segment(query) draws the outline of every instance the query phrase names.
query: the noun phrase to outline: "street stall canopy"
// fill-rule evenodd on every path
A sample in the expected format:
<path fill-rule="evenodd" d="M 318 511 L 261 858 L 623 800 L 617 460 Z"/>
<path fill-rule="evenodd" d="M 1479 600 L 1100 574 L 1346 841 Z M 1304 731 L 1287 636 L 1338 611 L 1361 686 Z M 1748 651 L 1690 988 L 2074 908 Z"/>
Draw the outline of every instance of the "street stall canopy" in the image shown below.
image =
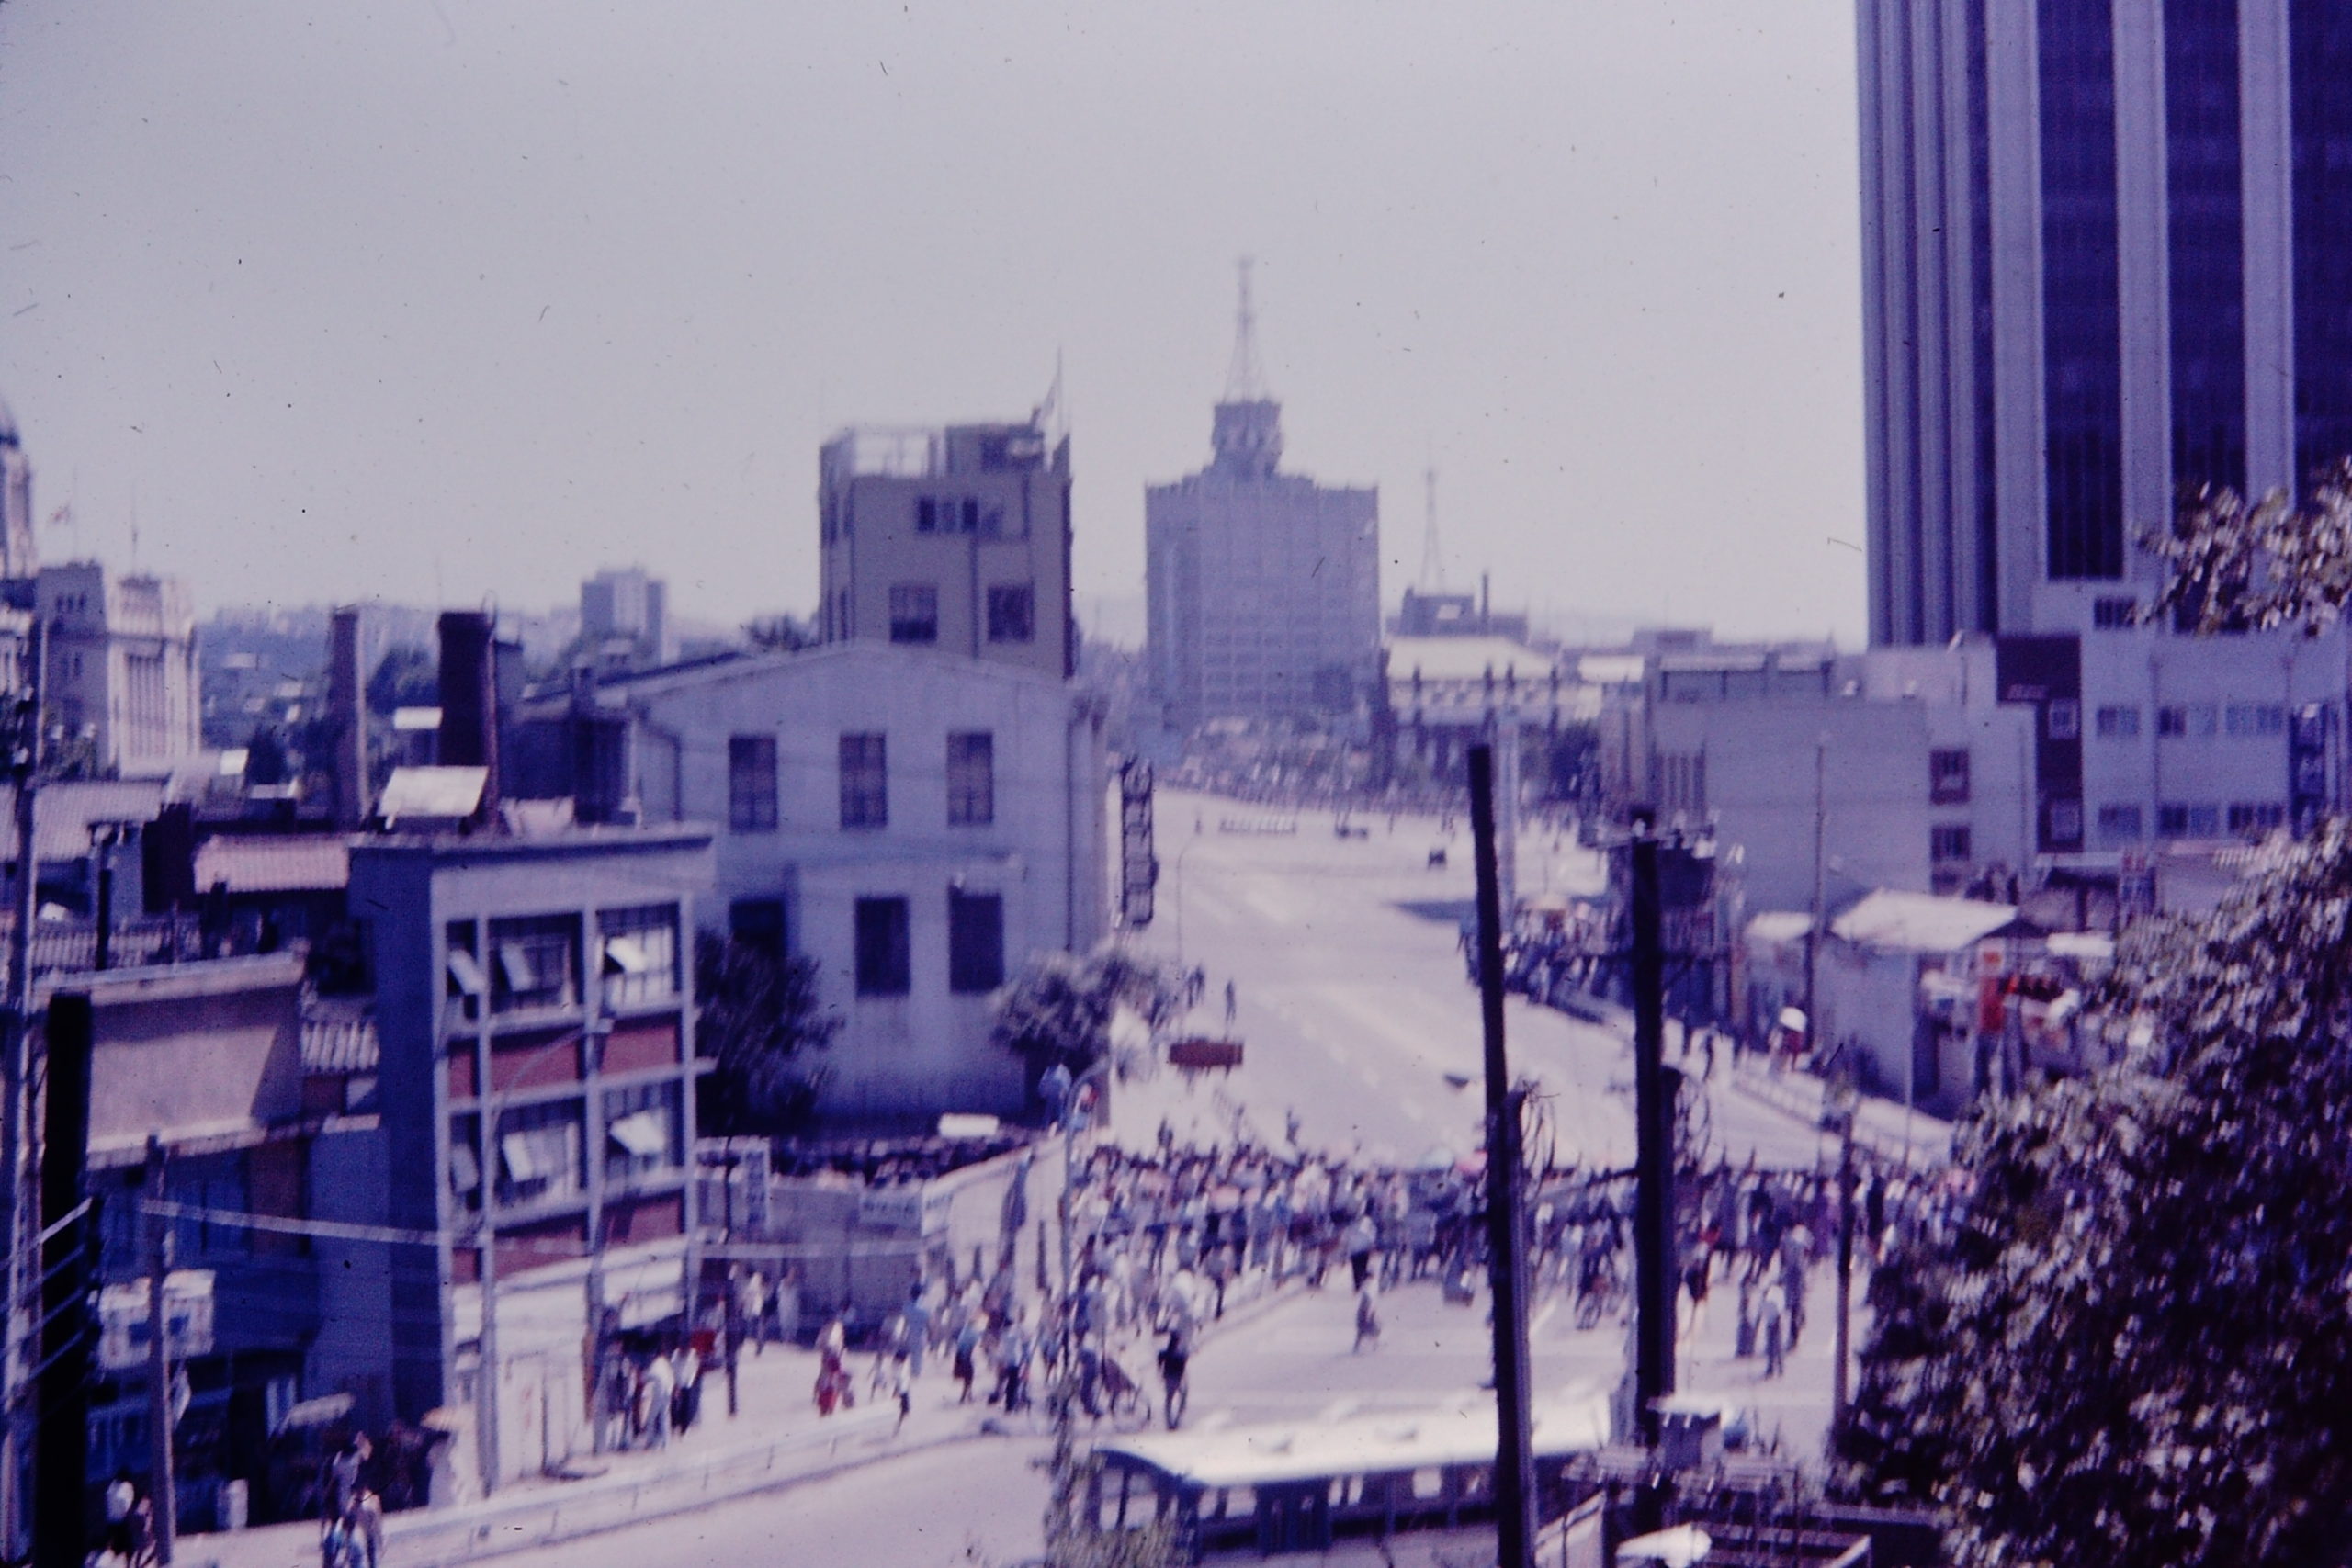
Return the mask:
<path fill-rule="evenodd" d="M 1994 936 L 2039 934 L 2037 930 L 2019 919 L 2016 906 L 1880 888 L 1829 922 L 1832 935 L 1855 946 L 1931 954 L 1951 953 Z"/>

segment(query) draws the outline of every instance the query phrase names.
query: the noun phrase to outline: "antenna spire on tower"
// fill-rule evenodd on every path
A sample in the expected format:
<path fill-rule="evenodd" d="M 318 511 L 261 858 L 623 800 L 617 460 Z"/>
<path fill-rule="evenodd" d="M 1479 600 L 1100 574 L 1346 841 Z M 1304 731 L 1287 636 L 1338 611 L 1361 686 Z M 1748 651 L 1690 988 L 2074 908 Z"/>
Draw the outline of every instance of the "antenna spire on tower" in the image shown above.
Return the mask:
<path fill-rule="evenodd" d="M 1271 401 L 1255 342 L 1255 321 L 1251 290 L 1252 257 L 1245 255 L 1238 259 L 1238 295 L 1236 338 L 1223 400 L 1227 402 Z"/>
<path fill-rule="evenodd" d="M 1419 586 L 1424 593 L 1443 592 L 1444 578 L 1440 540 L 1437 509 L 1437 471 L 1432 461 L 1425 471 L 1425 533 Z"/>

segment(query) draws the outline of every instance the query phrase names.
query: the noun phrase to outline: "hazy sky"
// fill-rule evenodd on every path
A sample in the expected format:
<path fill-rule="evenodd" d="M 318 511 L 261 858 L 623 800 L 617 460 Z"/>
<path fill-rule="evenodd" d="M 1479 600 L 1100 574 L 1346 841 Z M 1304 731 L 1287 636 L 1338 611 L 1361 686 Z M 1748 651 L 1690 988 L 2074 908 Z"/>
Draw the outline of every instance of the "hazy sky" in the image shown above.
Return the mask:
<path fill-rule="evenodd" d="M 1142 487 L 1199 467 L 1231 345 L 1235 256 L 1256 255 L 1261 356 L 1285 412 L 1289 467 L 1382 490 L 1385 601 L 1418 576 L 1431 450 L 1448 565 L 1458 587 L 1492 567 L 1498 603 L 1859 638 L 1864 620 L 1860 553 L 1861 490 L 1852 8 L 1849 0 L 1630 0 L 852 4 L 264 4 L 17 0 L 0 6 L 0 383 L 37 468 L 37 508 L 73 502 L 78 524 L 43 531 L 44 555 L 130 556 L 189 578 L 202 604 L 390 598 L 535 607 L 566 600 L 598 565 L 640 562 L 668 576 L 681 611 L 721 620 L 814 603 L 816 448 L 841 424 L 1020 417 L 1044 395 L 1061 355 L 1075 457 L 1080 594 L 1140 593 Z"/>

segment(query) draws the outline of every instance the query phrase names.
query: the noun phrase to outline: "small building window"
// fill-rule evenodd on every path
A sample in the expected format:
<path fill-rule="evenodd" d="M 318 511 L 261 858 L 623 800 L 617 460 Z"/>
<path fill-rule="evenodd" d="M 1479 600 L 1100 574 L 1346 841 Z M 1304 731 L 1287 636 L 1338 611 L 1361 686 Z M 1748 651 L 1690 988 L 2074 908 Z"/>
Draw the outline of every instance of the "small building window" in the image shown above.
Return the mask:
<path fill-rule="evenodd" d="M 492 1009 L 493 1013 L 575 1006 L 578 1000 L 580 921 L 577 916 L 555 916 L 490 921 Z"/>
<path fill-rule="evenodd" d="M 679 991 L 678 912 L 675 905 L 656 905 L 605 911 L 598 916 L 603 942 L 602 981 L 606 1006 L 628 1007 L 674 997 Z"/>
<path fill-rule="evenodd" d="M 2183 706 L 2176 705 L 2160 705 L 2156 711 L 2156 733 L 2161 738 L 2176 739 L 2186 736 L 2188 725 L 2188 710 Z"/>
<path fill-rule="evenodd" d="M 2222 818 L 2220 807 L 2214 805 L 2165 804 L 2158 807 L 2158 835 L 2165 838 L 2209 839 L 2219 836 Z"/>
<path fill-rule="evenodd" d="M 888 591 L 889 613 L 889 640 L 896 644 L 934 645 L 938 639 L 938 595 L 934 584 L 893 584 Z"/>
<path fill-rule="evenodd" d="M 1931 802 L 1935 804 L 1960 804 L 1969 801 L 1971 789 L 1971 757 L 1966 749 L 1937 749 L 1930 751 Z"/>
<path fill-rule="evenodd" d="M 946 739 L 947 821 L 950 826 L 987 825 L 993 822 L 993 775 L 992 736 L 991 732 L 950 732 Z"/>
<path fill-rule="evenodd" d="M 496 1151 L 499 1164 L 498 1200 L 503 1205 L 555 1201 L 576 1195 L 583 1190 L 582 1152 L 582 1104 L 577 1099 L 517 1108 L 500 1114 Z"/>
<path fill-rule="evenodd" d="M 2256 835 L 2272 831 L 2282 826 L 2285 818 L 2284 806 L 2277 803 L 2236 803 L 2230 806 L 2227 812 L 2227 830 L 2233 835 Z"/>
<path fill-rule="evenodd" d="M 2046 710 L 2046 729 L 2048 738 L 2052 740 L 2071 740 L 2080 739 L 2080 701 L 2071 698 L 2059 698 L 2049 701 Z"/>
<path fill-rule="evenodd" d="M 2275 737 L 2283 735 L 2285 730 L 2285 709 L 2278 705 L 2233 704 L 2225 710 L 2225 733 L 2237 738 Z"/>
<path fill-rule="evenodd" d="M 1973 851 L 1971 828 L 1965 825 L 1932 826 L 1930 836 L 1931 861 L 1939 863 L 1970 861 Z"/>
<path fill-rule="evenodd" d="M 2138 601 L 2129 597 L 2099 597 L 2093 602 L 2093 622 L 2096 629 L 2108 630 L 2130 629 L 2137 625 Z"/>
<path fill-rule="evenodd" d="M 879 733 L 845 733 L 839 738 L 840 822 L 844 829 L 886 828 L 888 822 L 886 737 Z"/>
<path fill-rule="evenodd" d="M 911 990 L 909 903 L 903 897 L 859 897 L 854 904 L 854 937 L 855 992 L 862 997 L 905 996 Z"/>
<path fill-rule="evenodd" d="M 2048 838 L 2052 845 L 2075 845 L 2081 842 L 2083 832 L 2083 817 L 2081 801 L 2073 799 L 2060 799 L 2050 802 L 2047 810 Z"/>
<path fill-rule="evenodd" d="M 987 596 L 988 638 L 990 643 L 1029 643 L 1035 640 L 1035 598 L 1033 586 L 1025 584 L 991 584 Z"/>
<path fill-rule="evenodd" d="M 605 1180 L 614 1183 L 660 1174 L 682 1166 L 678 1083 L 669 1080 L 607 1091 L 604 1098 L 605 1141 L 604 1155 Z"/>
<path fill-rule="evenodd" d="M 777 740 L 773 735 L 730 737 L 729 744 L 729 829 L 736 832 L 763 832 L 775 830 L 778 821 L 777 796 Z"/>
<path fill-rule="evenodd" d="M 2134 739 L 2142 732 L 2140 709 L 2132 705 L 2106 705 L 2097 709 L 2095 716 L 2095 732 L 2101 739 Z"/>
<path fill-rule="evenodd" d="M 960 995 L 984 994 L 994 990 L 1004 983 L 1004 948 L 1002 898 L 1001 894 L 968 894 L 951 887 L 948 899 L 950 964 L 949 989 Z"/>
<path fill-rule="evenodd" d="M 751 898 L 733 900 L 729 906 L 729 930 L 732 939 L 779 958 L 787 952 L 786 906 L 783 898 Z"/>
<path fill-rule="evenodd" d="M 2106 805 L 2099 808 L 2098 816 L 2098 831 L 2102 840 L 2111 843 L 2138 841 L 2143 835 L 2143 819 L 2141 807 L 2136 805 Z"/>

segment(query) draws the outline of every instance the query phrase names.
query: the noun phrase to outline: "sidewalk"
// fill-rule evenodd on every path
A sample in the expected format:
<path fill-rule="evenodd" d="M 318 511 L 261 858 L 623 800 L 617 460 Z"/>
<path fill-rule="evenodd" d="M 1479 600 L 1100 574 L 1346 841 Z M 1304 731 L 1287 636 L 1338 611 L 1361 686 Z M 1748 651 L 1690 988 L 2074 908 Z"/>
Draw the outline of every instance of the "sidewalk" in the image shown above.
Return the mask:
<path fill-rule="evenodd" d="M 703 1379 L 702 1419 L 666 1450 L 579 1458 L 574 1480 L 537 1477 L 509 1483 L 491 1498 L 456 1506 L 390 1513 L 385 1520 L 383 1562 L 391 1568 L 441 1568 L 492 1554 L 549 1545 L 812 1480 L 909 1452 L 983 1437 L 1044 1434 L 1042 1407 L 1011 1427 L 985 1400 L 985 1370 L 970 1404 L 960 1405 L 946 1356 L 930 1358 L 914 1387 L 911 1412 L 900 1430 L 894 1400 L 867 1393 L 872 1357 L 862 1352 L 850 1357 L 858 1404 L 829 1417 L 818 1415 L 812 1395 L 820 1359 L 813 1350 L 770 1347 L 738 1361 L 739 1416 L 727 1416 L 725 1374 L 714 1371 Z M 192 1568 L 316 1568 L 320 1557 L 317 1522 L 297 1521 L 239 1531 L 183 1536 L 175 1560 Z M 1225 1317 L 1203 1326 L 1203 1345 L 1248 1324 L 1290 1294 L 1255 1270 L 1232 1286 Z"/>
<path fill-rule="evenodd" d="M 1895 1164 L 1940 1164 L 1949 1159 L 1953 1128 L 1947 1121 L 1866 1094 L 1857 1104 L 1855 1143 L 1878 1157 Z M 1739 1092 L 1810 1127 L 1820 1124 L 1825 1086 L 1819 1077 L 1801 1070 L 1763 1066 L 1746 1057 L 1736 1064 L 1728 1080 Z"/>
<path fill-rule="evenodd" d="M 725 1374 L 715 1371 L 703 1380 L 702 1420 L 663 1450 L 582 1457 L 573 1461 L 578 1479 L 538 1477 L 510 1483 L 490 1498 L 458 1506 L 395 1512 L 385 1518 L 384 1559 L 401 1568 L 435 1568 L 497 1552 L 537 1547 L 638 1523 L 978 1434 L 986 1406 L 955 1404 L 956 1389 L 944 1364 L 933 1361 L 915 1387 L 913 1410 L 899 1431 L 895 1403 L 885 1396 L 876 1404 L 865 1391 L 870 1357 L 853 1356 L 859 1404 L 830 1417 L 819 1416 L 812 1395 L 819 1359 L 814 1350 L 771 1348 L 739 1363 L 739 1416 L 727 1416 Z M 181 1563 L 234 1568 L 314 1568 L 319 1560 L 318 1523 L 298 1521 L 245 1530 L 184 1537 L 175 1556 Z"/>

